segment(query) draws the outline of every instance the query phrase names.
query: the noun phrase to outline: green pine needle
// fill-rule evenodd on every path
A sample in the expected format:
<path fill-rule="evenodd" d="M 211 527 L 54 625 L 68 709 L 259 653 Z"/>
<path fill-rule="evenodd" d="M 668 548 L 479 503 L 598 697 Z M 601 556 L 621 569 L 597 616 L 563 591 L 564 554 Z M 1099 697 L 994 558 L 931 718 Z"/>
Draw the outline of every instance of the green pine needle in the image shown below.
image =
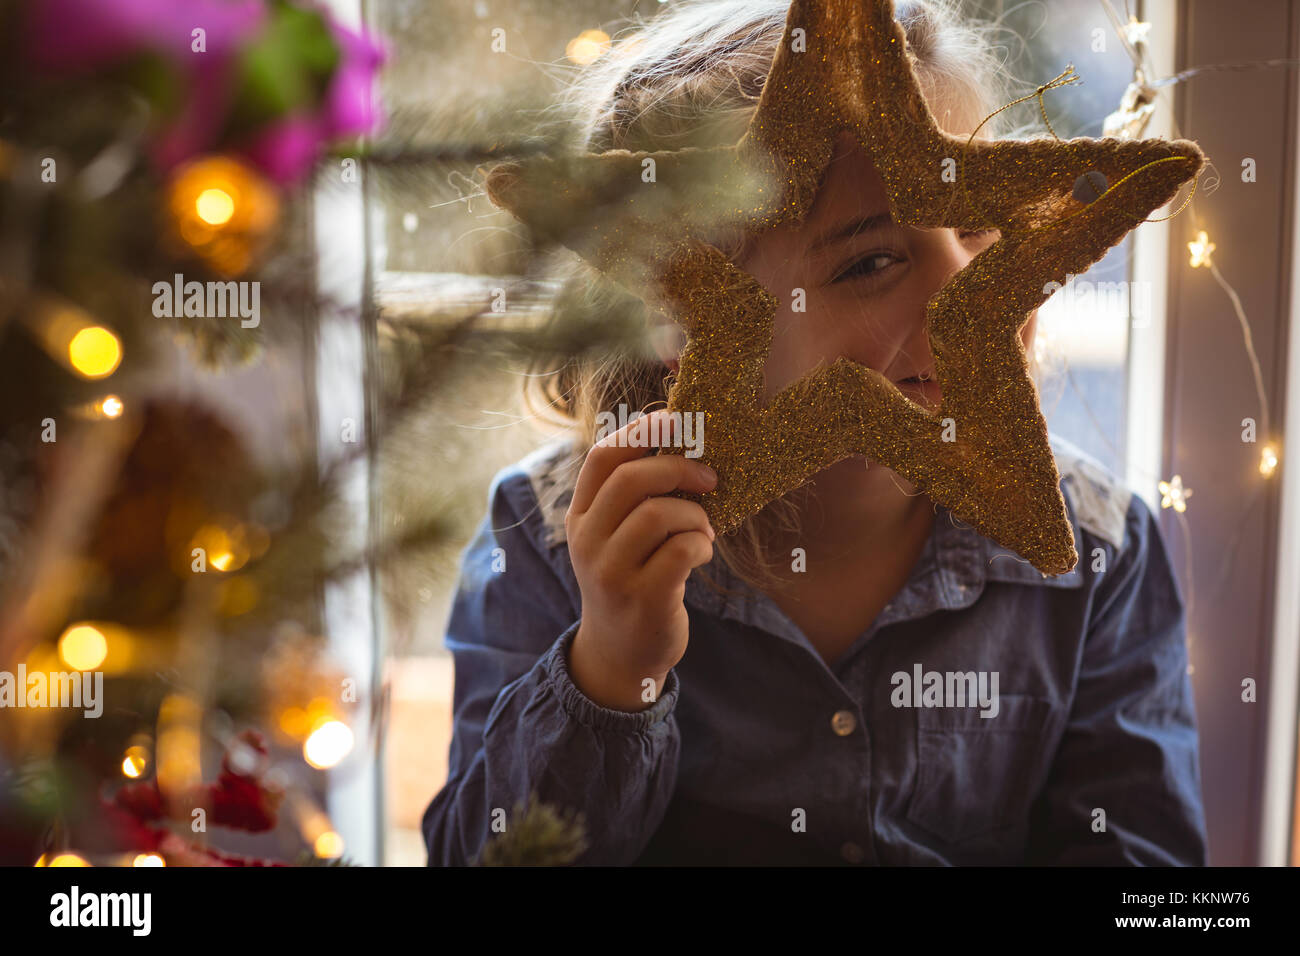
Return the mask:
<path fill-rule="evenodd" d="M 559 866 L 572 864 L 587 848 L 583 816 L 567 810 L 563 815 L 548 804 L 538 801 L 533 793 L 527 807 L 516 803 L 513 815 L 505 830 L 487 843 L 475 865 L 482 866 Z"/>

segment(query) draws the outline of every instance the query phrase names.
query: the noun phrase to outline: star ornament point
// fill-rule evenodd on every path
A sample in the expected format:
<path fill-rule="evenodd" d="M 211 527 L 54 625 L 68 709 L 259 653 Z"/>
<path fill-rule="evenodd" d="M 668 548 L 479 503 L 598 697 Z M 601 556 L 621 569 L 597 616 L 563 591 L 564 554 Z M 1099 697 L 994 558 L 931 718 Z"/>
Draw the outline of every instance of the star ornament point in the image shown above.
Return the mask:
<path fill-rule="evenodd" d="M 941 130 L 923 96 L 890 0 L 794 0 L 753 119 L 735 145 L 646 152 L 615 151 L 536 159 L 495 168 L 485 179 L 489 196 L 544 238 L 565 245 L 643 298 L 666 302 L 688 338 L 669 397 L 669 410 L 705 413 L 703 460 L 720 475 L 716 490 L 698 497 L 719 535 L 730 532 L 765 506 L 844 458 L 858 454 L 892 469 L 978 531 L 1051 576 L 1070 571 L 1078 559 L 1058 471 L 1019 333 L 1030 315 L 1072 274 L 1081 274 L 1199 173 L 1206 159 L 1191 141 L 1095 139 L 976 140 Z M 936 411 L 920 407 L 879 372 L 843 358 L 816 368 L 769 399 L 762 388 L 779 300 L 708 241 L 722 229 L 737 228 L 749 236 L 807 216 L 842 131 L 852 132 L 881 174 L 895 221 L 923 228 L 1000 229 L 1000 238 L 948 281 L 926 305 L 926 323 L 942 398 Z"/>

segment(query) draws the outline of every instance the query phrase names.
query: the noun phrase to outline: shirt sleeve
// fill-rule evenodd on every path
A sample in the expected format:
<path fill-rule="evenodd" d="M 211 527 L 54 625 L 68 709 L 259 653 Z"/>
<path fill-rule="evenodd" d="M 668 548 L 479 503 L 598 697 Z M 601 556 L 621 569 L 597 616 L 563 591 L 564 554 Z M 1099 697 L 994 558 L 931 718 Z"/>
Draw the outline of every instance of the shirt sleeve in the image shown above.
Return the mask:
<path fill-rule="evenodd" d="M 1125 550 L 1106 549 L 1109 565 L 1096 588 L 1071 711 L 1046 784 L 1032 811 L 1029 862 L 1042 865 L 1207 865 L 1207 844 L 1201 794 L 1197 731 L 1185 633 L 1185 610 L 1156 519 L 1140 496 L 1133 496 L 1126 520 Z"/>
<path fill-rule="evenodd" d="M 493 481 L 488 514 L 462 557 L 461 574 L 444 641 L 453 656 L 455 677 L 453 730 L 447 781 L 426 810 L 422 824 L 431 865 L 466 865 L 476 862 L 485 845 L 530 797 L 581 814 L 587 848 L 576 863 L 621 865 L 635 862 L 664 817 L 676 780 L 681 741 L 673 712 L 680 687 L 675 669 L 670 671 L 659 700 L 643 712 L 631 713 L 601 707 L 586 697 L 570 678 L 566 654 L 579 625 L 580 603 L 551 565 L 542 542 L 541 518 L 526 472 L 506 470 Z"/>

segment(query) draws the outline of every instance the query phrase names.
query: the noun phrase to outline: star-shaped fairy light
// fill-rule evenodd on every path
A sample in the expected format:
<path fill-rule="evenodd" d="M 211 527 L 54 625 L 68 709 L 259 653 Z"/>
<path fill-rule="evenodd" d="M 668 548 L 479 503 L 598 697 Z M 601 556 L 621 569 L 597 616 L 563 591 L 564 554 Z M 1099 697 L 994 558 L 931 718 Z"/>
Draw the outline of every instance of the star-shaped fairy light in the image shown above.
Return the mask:
<path fill-rule="evenodd" d="M 1129 44 L 1135 47 L 1141 44 L 1145 44 L 1148 40 L 1152 25 L 1150 22 L 1140 21 L 1131 15 L 1128 23 L 1121 28 L 1121 32 Z"/>
<path fill-rule="evenodd" d="M 744 136 L 734 146 L 637 153 L 620 150 L 506 164 L 490 171 L 485 186 L 494 203 L 511 211 L 539 236 L 565 245 L 678 321 L 688 338 L 669 397 L 669 410 L 706 414 L 702 458 L 719 473 L 718 487 L 699 498 L 718 534 L 729 533 L 764 506 L 848 455 L 859 454 L 898 472 L 979 532 L 1023 556 L 1045 575 L 1067 572 L 1078 562 L 1056 465 L 1018 334 L 1031 312 L 1047 300 L 1051 286 L 1085 270 L 1201 169 L 1204 156 L 1192 141 L 1105 139 L 982 141 L 943 133 L 925 102 L 889 0 L 794 0 L 757 109 Z M 924 228 L 1001 229 L 1001 237 L 962 269 L 927 304 L 928 333 L 943 401 L 933 414 L 907 398 L 881 373 L 843 358 L 815 369 L 765 403 L 762 396 L 777 299 L 705 240 L 737 227 L 752 236 L 786 221 L 801 221 L 814 200 L 841 129 L 854 132 L 884 179 L 894 220 Z"/>
<path fill-rule="evenodd" d="M 1212 262 L 1212 254 L 1217 246 L 1210 241 L 1206 231 L 1199 230 L 1196 239 L 1187 244 L 1190 256 L 1189 263 L 1192 268 L 1209 267 Z"/>
<path fill-rule="evenodd" d="M 1161 505 L 1163 509 L 1171 507 L 1176 511 L 1181 513 L 1186 511 L 1186 501 L 1192 494 L 1192 489 L 1183 487 L 1181 475 L 1174 475 L 1170 481 L 1160 481 L 1157 485 L 1162 496 Z"/>

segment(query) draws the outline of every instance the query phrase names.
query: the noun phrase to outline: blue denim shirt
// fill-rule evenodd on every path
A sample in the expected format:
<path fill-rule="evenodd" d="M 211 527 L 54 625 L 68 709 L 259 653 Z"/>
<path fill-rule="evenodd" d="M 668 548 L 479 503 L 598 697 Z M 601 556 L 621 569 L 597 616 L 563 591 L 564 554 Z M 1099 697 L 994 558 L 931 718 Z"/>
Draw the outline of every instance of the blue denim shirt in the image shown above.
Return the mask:
<path fill-rule="evenodd" d="M 1147 505 L 1078 448 L 1052 437 L 1080 561 L 1071 572 L 1049 578 L 937 506 L 932 534 L 903 588 L 833 666 L 828 666 L 801 631 L 771 599 L 732 575 L 718 556 L 706 567 L 729 593 L 719 594 L 694 574 L 686 582 L 690 645 L 653 705 L 639 714 L 610 710 L 588 700 L 569 678 L 566 653 L 580 618 L 581 597 L 563 538 L 563 517 L 580 457 L 553 443 L 497 475 L 489 494 L 489 512 L 466 552 L 445 639 L 455 663 L 454 724 L 447 780 L 422 818 L 430 865 L 466 865 L 528 794 L 582 813 L 589 848 L 578 862 L 593 864 L 1207 864 L 1195 718 L 1184 632 L 1184 607 L 1157 524 Z M 998 673 L 998 712 L 956 699 L 925 698 L 896 675 L 914 676 L 920 673 Z"/>

